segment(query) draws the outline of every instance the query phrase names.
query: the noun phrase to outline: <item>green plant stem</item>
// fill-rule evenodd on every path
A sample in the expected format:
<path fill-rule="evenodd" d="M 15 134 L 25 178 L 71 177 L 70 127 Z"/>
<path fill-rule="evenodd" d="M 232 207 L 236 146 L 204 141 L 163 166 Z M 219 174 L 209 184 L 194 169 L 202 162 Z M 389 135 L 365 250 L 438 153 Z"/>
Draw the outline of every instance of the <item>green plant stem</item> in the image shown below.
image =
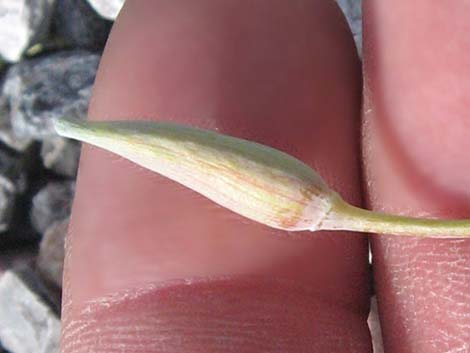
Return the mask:
<path fill-rule="evenodd" d="M 454 220 L 428 219 L 386 214 L 372 211 L 353 206 L 338 198 L 333 204 L 332 210 L 328 216 L 322 223 L 321 229 L 328 230 L 344 230 L 383 234 L 391 234 L 405 236 L 425 237 L 448 238 L 470 238 L 470 219 Z"/>

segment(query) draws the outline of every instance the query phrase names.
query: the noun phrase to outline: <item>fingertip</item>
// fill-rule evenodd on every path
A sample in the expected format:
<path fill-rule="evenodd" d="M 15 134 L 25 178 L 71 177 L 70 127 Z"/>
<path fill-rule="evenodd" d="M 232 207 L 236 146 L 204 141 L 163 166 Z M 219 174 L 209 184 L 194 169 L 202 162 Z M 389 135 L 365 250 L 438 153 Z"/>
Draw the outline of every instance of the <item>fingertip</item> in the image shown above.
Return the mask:
<path fill-rule="evenodd" d="M 292 154 L 313 166 L 350 201 L 360 203 L 357 147 L 358 117 L 360 102 L 360 69 L 352 39 L 345 30 L 344 19 L 335 4 L 327 1 L 227 1 L 222 4 L 213 0 L 173 2 L 163 1 L 128 2 L 113 30 L 100 66 L 90 112 L 91 120 L 122 119 L 162 119 L 207 128 L 270 145 Z M 116 162 L 109 154 L 86 147 L 82 156 L 77 194 L 73 212 L 74 244 L 69 269 L 71 282 L 69 294 L 73 297 L 72 322 L 91 299 L 95 300 L 112 293 L 132 293 L 135 289 L 178 279 L 240 275 L 267 278 L 285 278 L 303 285 L 320 288 L 338 303 L 338 308 L 324 307 L 322 315 L 336 322 L 335 315 L 348 312 L 344 330 L 348 340 L 358 345 L 350 351 L 366 351 L 370 345 L 366 323 L 368 297 L 367 284 L 366 240 L 355 237 L 337 239 L 325 234 L 316 234 L 314 239 L 294 241 L 274 236 L 276 232 L 236 217 L 158 176 L 136 168 L 123 161 Z M 294 302 L 282 308 L 274 305 L 279 296 L 272 295 L 257 312 L 281 323 L 285 312 L 295 313 Z M 267 335 L 287 337 L 278 326 L 265 327 Z M 290 314 L 290 325 L 310 329 Z M 234 298 L 220 294 L 219 300 L 229 306 Z M 208 316 L 203 299 L 194 306 Z M 315 303 L 302 292 L 299 296 L 311 306 Z M 147 318 L 151 323 L 159 314 L 153 311 Z M 256 345 L 238 345 L 246 351 Z M 68 337 L 74 342 L 81 341 L 78 335 Z M 313 310 L 308 315 L 316 326 Z M 84 335 L 92 336 L 94 331 L 86 331 Z M 321 341 L 322 332 L 316 336 Z"/>

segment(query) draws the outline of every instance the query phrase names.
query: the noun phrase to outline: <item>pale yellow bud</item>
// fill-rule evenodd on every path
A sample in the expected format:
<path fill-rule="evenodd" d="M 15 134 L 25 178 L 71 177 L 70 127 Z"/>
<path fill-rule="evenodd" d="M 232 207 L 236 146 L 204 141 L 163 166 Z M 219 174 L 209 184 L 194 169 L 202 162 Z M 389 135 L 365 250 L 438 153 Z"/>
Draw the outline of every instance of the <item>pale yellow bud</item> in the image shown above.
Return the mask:
<path fill-rule="evenodd" d="M 287 230 L 316 230 L 331 208 L 331 200 L 336 194 L 331 191 L 318 174 L 302 162 L 287 154 L 264 145 L 212 132 L 169 123 L 142 121 L 87 122 L 75 120 L 57 120 L 54 126 L 60 135 L 80 140 L 113 152 L 149 169 L 178 182 L 196 191 L 217 203 L 245 217 L 275 228 Z"/>
<path fill-rule="evenodd" d="M 335 192 L 330 189 L 316 172 L 299 160 L 287 154 L 264 145 L 212 132 L 170 123 L 141 121 L 89 122 L 63 119 L 55 121 L 55 128 L 60 135 L 86 142 L 113 152 L 149 169 L 180 183 L 196 191 L 217 203 L 247 218 L 275 228 L 292 231 L 305 230 L 344 230 L 413 236 L 424 236 L 461 238 L 470 236 L 470 220 L 452 220 L 422 219 L 371 212 L 348 204 Z"/>

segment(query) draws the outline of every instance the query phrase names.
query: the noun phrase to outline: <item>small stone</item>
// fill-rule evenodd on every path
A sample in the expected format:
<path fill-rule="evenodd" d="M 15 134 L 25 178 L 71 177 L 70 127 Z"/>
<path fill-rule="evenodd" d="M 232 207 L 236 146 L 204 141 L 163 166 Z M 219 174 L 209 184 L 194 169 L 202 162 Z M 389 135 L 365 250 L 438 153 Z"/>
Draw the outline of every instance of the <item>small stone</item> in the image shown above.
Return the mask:
<path fill-rule="evenodd" d="M 36 247 L 31 246 L 29 247 L 16 247 L 12 249 L 8 249 L 2 248 L 0 259 L 0 279 L 4 272 L 5 272 L 12 268 L 17 268 L 24 267 L 29 264 L 32 263 L 37 256 L 37 251 Z"/>
<path fill-rule="evenodd" d="M 46 231 L 40 243 L 39 255 L 37 261 L 37 267 L 40 274 L 49 282 L 60 288 L 62 287 L 62 278 L 64 259 L 64 251 L 65 237 L 67 232 L 69 221 L 68 219 L 53 223 Z"/>
<path fill-rule="evenodd" d="M 86 48 L 96 50 L 102 50 L 106 42 L 112 25 L 111 21 L 106 20 L 97 14 L 90 4 L 85 0 L 56 0 L 56 15 L 54 19 L 57 34 L 64 39 L 66 44 L 75 47 Z"/>
<path fill-rule="evenodd" d="M 75 183 L 70 181 L 65 182 L 51 182 L 34 196 L 32 203 L 31 218 L 31 222 L 35 230 L 41 234 L 43 234 L 54 222 L 63 220 L 69 217 L 75 189 Z"/>
<path fill-rule="evenodd" d="M 0 341 L 0 353 L 8 353 L 4 348 L 2 344 L 1 343 Z"/>
<path fill-rule="evenodd" d="M 16 154 L 6 150 L 6 149 L 0 147 L 0 180 L 4 179 L 3 184 L 9 189 L 13 192 L 18 193 L 22 193 L 26 190 L 27 184 L 26 170 L 27 168 L 27 157 L 29 156 Z"/>
<path fill-rule="evenodd" d="M 9 270 L 0 279 L 0 339 L 5 349 L 13 353 L 59 353 L 60 329 L 60 321 L 54 309 L 43 295 L 41 285 L 34 273 L 30 271 L 24 270 L 22 272 Z"/>
<path fill-rule="evenodd" d="M 362 0 L 336 0 L 343 11 L 347 19 L 355 40 L 359 55 L 362 55 Z"/>
<path fill-rule="evenodd" d="M 0 116 L 0 140 L 2 143 L 10 148 L 15 150 L 19 152 L 23 152 L 30 147 L 34 140 L 29 137 L 21 137 L 16 135 L 12 129 L 10 122 L 5 116 Z M 2 114 L 0 111 L 0 115 Z"/>
<path fill-rule="evenodd" d="M 11 225 L 15 207 L 16 201 L 16 197 L 15 193 L 11 191 L 8 184 L 6 185 L 3 183 L 5 182 L 2 177 L 0 180 L 0 232 L 4 232 L 8 230 Z"/>
<path fill-rule="evenodd" d="M 33 140 L 32 138 L 23 138 L 16 135 L 13 131 L 10 123 L 8 103 L 6 98 L 4 95 L 0 95 L 0 142 L 13 149 L 19 152 L 25 151 L 32 144 Z"/>
<path fill-rule="evenodd" d="M 2 0 L 0 4 L 0 55 L 6 60 L 12 62 L 19 61 L 25 51 L 33 44 L 41 40 L 48 33 L 50 21 L 53 10 L 53 6 L 54 0 Z"/>
<path fill-rule="evenodd" d="M 126 0 L 87 0 L 93 7 L 98 14 L 107 19 L 111 20 L 115 20 L 120 11 L 125 1 Z"/>
<path fill-rule="evenodd" d="M 41 158 L 45 167 L 52 170 L 58 174 L 72 178 L 76 176 L 80 154 L 80 144 L 74 141 L 57 136 L 48 138 L 43 141 L 41 149 Z"/>
<path fill-rule="evenodd" d="M 27 181 L 25 169 L 24 160 L 19 156 L 14 155 L 8 151 L 0 148 L 0 232 L 4 232 L 10 228 L 15 209 L 17 196 L 25 191 L 27 186 Z"/>
<path fill-rule="evenodd" d="M 56 135 L 52 123 L 52 119 L 65 117 L 74 118 L 85 118 L 100 56 L 86 51 L 77 50 L 75 51 L 64 51 L 38 58 L 24 61 L 10 67 L 6 75 L 3 90 L 8 105 L 11 125 L 15 134 L 21 137 L 40 139 L 49 136 Z"/>

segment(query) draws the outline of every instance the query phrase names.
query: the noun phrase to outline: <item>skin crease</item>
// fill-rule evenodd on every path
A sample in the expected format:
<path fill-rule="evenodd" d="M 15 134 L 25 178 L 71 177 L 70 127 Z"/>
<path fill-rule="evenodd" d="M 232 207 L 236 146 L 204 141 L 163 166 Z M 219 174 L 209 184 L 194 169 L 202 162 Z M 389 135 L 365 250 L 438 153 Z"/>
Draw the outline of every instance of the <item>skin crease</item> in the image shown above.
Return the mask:
<path fill-rule="evenodd" d="M 365 83 L 364 132 L 363 148 L 369 204 L 373 209 L 409 215 L 460 218 L 470 218 L 470 160 L 467 155 L 470 148 L 470 129 L 468 109 L 470 105 L 470 62 L 468 54 L 470 50 L 470 2 L 463 0 L 446 2 L 423 0 L 413 1 L 403 0 L 388 2 L 369 0 L 364 3 L 364 61 Z M 372 248 L 375 261 L 374 272 L 383 333 L 385 353 L 403 352 L 470 352 L 470 240 L 422 240 L 372 237 Z"/>
<path fill-rule="evenodd" d="M 369 296 L 366 239 L 360 234 L 336 236 L 332 233 L 301 234 L 295 237 L 248 221 L 221 208 L 193 192 L 104 151 L 84 145 L 68 242 L 65 274 L 62 352 L 335 352 L 371 352 L 371 344 L 366 322 Z M 328 0 L 237 0 L 135 1 L 129 0 L 114 27 L 101 63 L 89 112 L 89 119 L 162 119 L 210 129 L 263 143 L 290 153 L 313 167 L 349 202 L 360 204 L 359 158 L 360 66 L 347 25 L 335 3 Z"/>

